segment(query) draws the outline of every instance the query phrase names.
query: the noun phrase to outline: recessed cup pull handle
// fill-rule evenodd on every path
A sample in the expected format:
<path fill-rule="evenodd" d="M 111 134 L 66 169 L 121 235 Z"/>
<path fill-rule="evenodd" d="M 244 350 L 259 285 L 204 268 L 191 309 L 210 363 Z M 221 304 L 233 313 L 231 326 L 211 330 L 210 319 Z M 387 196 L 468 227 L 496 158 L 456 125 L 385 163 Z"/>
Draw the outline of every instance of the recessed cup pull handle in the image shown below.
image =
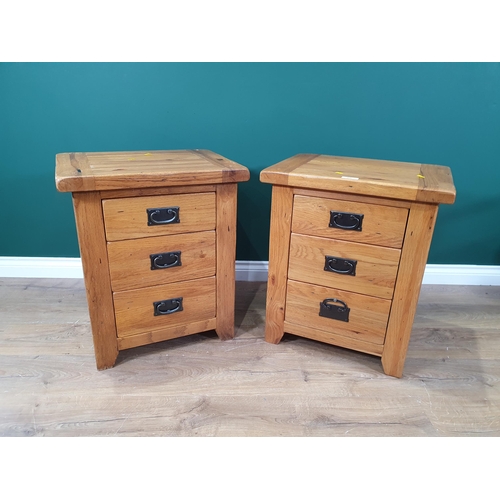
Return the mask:
<path fill-rule="evenodd" d="M 162 225 L 176 223 L 180 223 L 179 213 L 180 211 L 180 207 L 165 207 L 161 208 L 152 208 L 146 209 L 148 220 L 148 226 L 157 225 Z"/>
<path fill-rule="evenodd" d="M 154 302 L 154 316 L 167 315 L 182 311 L 184 310 L 182 305 L 183 297 L 178 298 L 166 299 L 166 300 Z"/>
<path fill-rule="evenodd" d="M 364 214 L 358 214 L 342 212 L 334 211 L 330 211 L 330 220 L 329 227 L 346 230 L 354 230 L 361 231 Z"/>

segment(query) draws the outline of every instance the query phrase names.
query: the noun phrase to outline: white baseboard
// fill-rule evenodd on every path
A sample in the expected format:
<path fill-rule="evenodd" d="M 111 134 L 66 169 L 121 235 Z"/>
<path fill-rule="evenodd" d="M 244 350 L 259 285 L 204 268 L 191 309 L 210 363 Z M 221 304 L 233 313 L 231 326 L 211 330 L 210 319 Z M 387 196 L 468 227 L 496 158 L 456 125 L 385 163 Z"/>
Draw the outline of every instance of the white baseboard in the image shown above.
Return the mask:
<path fill-rule="evenodd" d="M 17 278 L 84 278 L 80 258 L 21 257 L 0 257 L 0 278 L 12 277 Z M 452 265 L 445 265 L 427 264 L 422 284 L 459 285 L 481 285 L 500 286 L 500 266 Z M 236 261 L 236 281 L 267 281 L 268 261 Z"/>
<path fill-rule="evenodd" d="M 460 265 L 444 265 L 428 264 L 426 267 L 423 280 L 423 284 L 460 285 L 483 285 L 500 286 L 500 266 Z"/>
<path fill-rule="evenodd" d="M 74 278 L 83 278 L 83 272 L 80 258 L 29 257 L 0 257 L 0 278 Z"/>
<path fill-rule="evenodd" d="M 268 275 L 268 261 L 236 261 L 236 281 L 267 281 Z"/>

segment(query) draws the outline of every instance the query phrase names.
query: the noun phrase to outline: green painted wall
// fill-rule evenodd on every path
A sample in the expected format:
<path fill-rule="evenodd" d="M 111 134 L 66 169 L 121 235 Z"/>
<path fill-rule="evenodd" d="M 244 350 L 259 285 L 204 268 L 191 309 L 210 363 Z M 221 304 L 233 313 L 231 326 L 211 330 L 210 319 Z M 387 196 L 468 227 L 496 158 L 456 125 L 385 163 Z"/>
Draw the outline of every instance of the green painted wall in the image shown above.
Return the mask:
<path fill-rule="evenodd" d="M 207 148 L 247 166 L 251 171 L 251 182 L 239 185 L 237 258 L 241 260 L 267 260 L 271 186 L 258 183 L 259 170 L 297 153 L 318 153 L 450 165 L 458 191 L 455 205 L 440 207 L 429 263 L 500 264 L 500 64 L 398 64 L 317 64 L 303 63 L 214 64 L 140 63 L 113 64 L 0 64 L 0 256 L 79 256 L 70 194 L 57 192 L 54 183 L 54 157 L 57 152 Z"/>

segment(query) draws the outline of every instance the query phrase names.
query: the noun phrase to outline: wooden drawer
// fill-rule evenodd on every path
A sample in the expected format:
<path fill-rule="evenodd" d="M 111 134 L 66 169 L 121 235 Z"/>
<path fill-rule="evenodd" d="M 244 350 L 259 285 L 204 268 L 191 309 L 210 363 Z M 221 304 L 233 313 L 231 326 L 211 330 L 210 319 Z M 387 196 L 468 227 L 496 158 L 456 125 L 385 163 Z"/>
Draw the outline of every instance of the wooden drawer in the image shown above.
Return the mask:
<path fill-rule="evenodd" d="M 377 344 L 383 344 L 391 305 L 391 301 L 387 300 L 325 287 L 288 280 L 287 287 L 285 318 L 286 322 L 326 331 L 332 331 L 337 334 Z M 350 310 L 347 322 L 320 316 L 320 304 L 326 299 L 337 299 L 345 303 Z"/>
<path fill-rule="evenodd" d="M 214 318 L 216 314 L 215 305 L 216 307 L 215 290 L 216 284 L 215 277 L 194 280 L 134 290 L 113 293 L 116 320 L 117 336 L 123 337 L 188 323 L 194 323 Z M 169 314 L 155 315 L 155 302 L 166 301 L 172 299 L 182 298 L 182 309 Z M 170 303 L 159 307 L 163 311 L 176 309 L 176 304 Z"/>
<path fill-rule="evenodd" d="M 301 235 L 293 233 L 291 236 L 289 268 L 288 275 L 290 279 L 374 296 L 387 299 L 392 299 L 396 279 L 400 255 L 399 249 L 368 245 L 332 239 Z"/>
<path fill-rule="evenodd" d="M 215 275 L 216 267 L 215 242 L 215 231 L 208 231 L 204 232 L 193 233 L 111 242 L 107 243 L 111 283 L 113 291 L 120 291 L 188 280 Z M 157 254 L 167 254 L 162 257 Z M 174 251 L 175 255 L 169 255 Z"/>
<path fill-rule="evenodd" d="M 293 205 L 292 232 L 310 235 L 351 241 L 395 248 L 401 248 L 407 221 L 408 209 L 324 198 L 295 195 Z M 334 218 L 333 223 L 345 227 L 352 227 L 358 225 L 357 219 L 361 221 L 361 230 L 344 229 L 329 226 L 332 219 L 331 212 L 338 212 L 342 214 L 354 214 L 363 218 L 353 218 L 347 215 L 340 215 Z"/>
<path fill-rule="evenodd" d="M 215 200 L 215 192 L 207 193 L 151 196 L 102 200 L 106 237 L 107 241 L 113 241 L 146 237 L 203 231 L 215 229 L 216 219 Z M 164 210 L 159 212 L 154 209 L 168 209 L 173 207 L 175 212 Z M 168 220 L 173 220 L 172 222 L 164 223 Z M 150 210 L 151 215 L 147 215 Z"/>

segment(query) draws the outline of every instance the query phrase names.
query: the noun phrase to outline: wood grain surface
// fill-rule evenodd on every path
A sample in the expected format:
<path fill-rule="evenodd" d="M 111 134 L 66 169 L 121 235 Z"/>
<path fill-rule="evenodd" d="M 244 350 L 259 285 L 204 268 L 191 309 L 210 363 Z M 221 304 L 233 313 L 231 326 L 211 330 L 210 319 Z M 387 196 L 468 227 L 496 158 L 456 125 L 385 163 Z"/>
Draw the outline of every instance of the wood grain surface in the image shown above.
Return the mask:
<path fill-rule="evenodd" d="M 207 150 L 176 150 L 174 151 L 141 151 L 78 153 L 61 153 L 56 155 L 56 186 L 59 191 L 82 191 L 148 188 L 152 187 L 229 183 L 241 182 L 249 180 L 249 172 L 247 168 L 233 161 Z"/>
<path fill-rule="evenodd" d="M 267 183 L 304 188 L 317 189 L 372 196 L 379 196 L 396 199 L 420 201 L 430 203 L 453 203 L 456 195 L 450 168 L 445 166 L 371 159 L 320 155 L 311 158 L 307 155 L 297 155 L 261 171 L 260 180 Z"/>
<path fill-rule="evenodd" d="M 170 339 L 182 337 L 196 333 L 204 332 L 210 330 L 214 330 L 216 326 L 216 318 L 211 318 L 211 319 L 171 325 L 157 330 L 150 330 L 134 335 L 118 338 L 118 346 L 120 350 L 141 346 Z"/>
<path fill-rule="evenodd" d="M 303 189 L 296 187 L 293 189 L 294 195 L 308 196 L 348 201 L 356 203 L 364 203 L 409 209 L 411 205 L 410 201 L 392 199 L 388 198 L 359 195 L 348 193 L 344 193 L 337 191 L 323 191 L 312 189 Z"/>
<path fill-rule="evenodd" d="M 398 377 L 402 376 L 405 360 L 406 352 L 412 330 L 412 325 L 430 247 L 438 210 L 438 205 L 433 205 L 416 203 L 411 207 L 404 246 L 402 251 L 397 282 L 394 293 L 391 315 L 388 325 L 382 360 L 385 373 Z"/>
<path fill-rule="evenodd" d="M 215 276 L 198 279 L 118 292 L 113 293 L 114 306 L 115 310 L 117 337 L 124 337 L 189 323 L 205 321 L 216 317 L 216 296 L 215 292 L 216 284 Z M 154 316 L 154 303 L 182 297 L 182 309 L 172 314 Z"/>
<path fill-rule="evenodd" d="M 83 270 L 86 282 L 87 302 L 89 308 L 94 341 L 96 364 L 99 369 L 105 369 L 113 366 L 118 354 L 115 319 L 108 263 L 107 248 L 104 231 L 104 225 L 101 200 L 98 192 L 72 193 L 79 245 Z"/>
<path fill-rule="evenodd" d="M 316 285 L 289 280 L 287 287 L 286 309 L 285 318 L 287 323 L 300 325 L 327 332 L 332 330 L 337 334 L 376 344 L 383 344 L 391 305 L 391 301 L 374 297 Z M 329 298 L 333 298 L 344 302 L 350 310 L 348 323 L 327 317 L 319 316 L 320 303 Z"/>
<path fill-rule="evenodd" d="M 111 242 L 107 244 L 112 291 L 119 291 L 193 279 L 215 275 L 215 253 L 215 231 L 200 232 Z M 180 266 L 162 269 L 151 269 L 151 255 L 180 251 Z"/>
<path fill-rule="evenodd" d="M 287 333 L 290 333 L 310 339 L 328 343 L 333 345 L 350 349 L 358 350 L 362 352 L 378 356 L 381 356 L 383 349 L 383 345 L 365 341 L 358 338 L 354 338 L 350 336 L 346 336 L 346 332 L 341 327 L 337 329 L 333 323 L 327 330 L 322 330 L 301 324 L 291 323 L 285 320 L 284 328 Z"/>
<path fill-rule="evenodd" d="M 408 209 L 361 203 L 316 197 L 294 195 L 292 231 L 296 233 L 325 237 L 396 248 L 401 248 L 406 226 L 408 214 Z M 329 227 L 331 211 L 351 213 L 363 215 L 362 231 L 341 229 L 333 227 Z"/>
<path fill-rule="evenodd" d="M 217 186 L 217 215 L 216 248 L 217 269 L 216 276 L 216 332 L 221 340 L 228 340 L 234 338 L 235 272 L 236 242 L 237 207 L 237 184 L 224 184 Z"/>
<path fill-rule="evenodd" d="M 293 191 L 289 188 L 278 186 L 272 186 L 272 198 L 270 226 L 269 260 L 268 275 L 265 336 L 266 342 L 277 344 L 283 336 L 284 330 L 285 309 L 287 288 L 287 276 L 289 257 L 289 251 L 293 205 Z"/>
<path fill-rule="evenodd" d="M 216 188 L 216 185 L 185 185 L 187 186 L 154 187 L 131 189 L 123 189 L 103 191 L 102 194 L 103 199 L 128 198 L 143 196 L 171 195 L 174 194 L 198 193 L 207 192 L 215 192 Z"/>
<path fill-rule="evenodd" d="M 185 194 L 128 198 L 116 199 L 106 199 L 102 201 L 106 233 L 107 241 L 114 241 L 152 236 L 167 235 L 210 230 L 214 230 L 216 219 L 215 193 L 201 193 L 197 194 Z M 148 225 L 147 209 L 162 208 L 179 207 L 179 223 Z"/>
<path fill-rule="evenodd" d="M 277 346 L 264 341 L 266 283 L 236 282 L 236 333 L 234 341 L 220 342 L 214 332 L 193 335 L 120 352 L 115 368 L 97 372 L 83 280 L 28 279 L 0 278 L 0 436 L 357 436 L 476 436 L 500 437 L 500 287 L 423 285 L 421 292 L 402 379 L 384 376 L 380 358 L 288 334 Z"/>
<path fill-rule="evenodd" d="M 388 299 L 392 298 L 400 256 L 400 250 L 391 248 L 355 243 L 339 240 L 300 235 L 293 233 L 291 236 L 288 278 L 293 280 L 316 284 Z M 334 257 L 339 261 L 346 259 L 356 262 L 354 275 L 342 274 L 325 270 L 325 262 L 327 257 Z M 332 266 L 339 268 L 339 264 Z"/>

